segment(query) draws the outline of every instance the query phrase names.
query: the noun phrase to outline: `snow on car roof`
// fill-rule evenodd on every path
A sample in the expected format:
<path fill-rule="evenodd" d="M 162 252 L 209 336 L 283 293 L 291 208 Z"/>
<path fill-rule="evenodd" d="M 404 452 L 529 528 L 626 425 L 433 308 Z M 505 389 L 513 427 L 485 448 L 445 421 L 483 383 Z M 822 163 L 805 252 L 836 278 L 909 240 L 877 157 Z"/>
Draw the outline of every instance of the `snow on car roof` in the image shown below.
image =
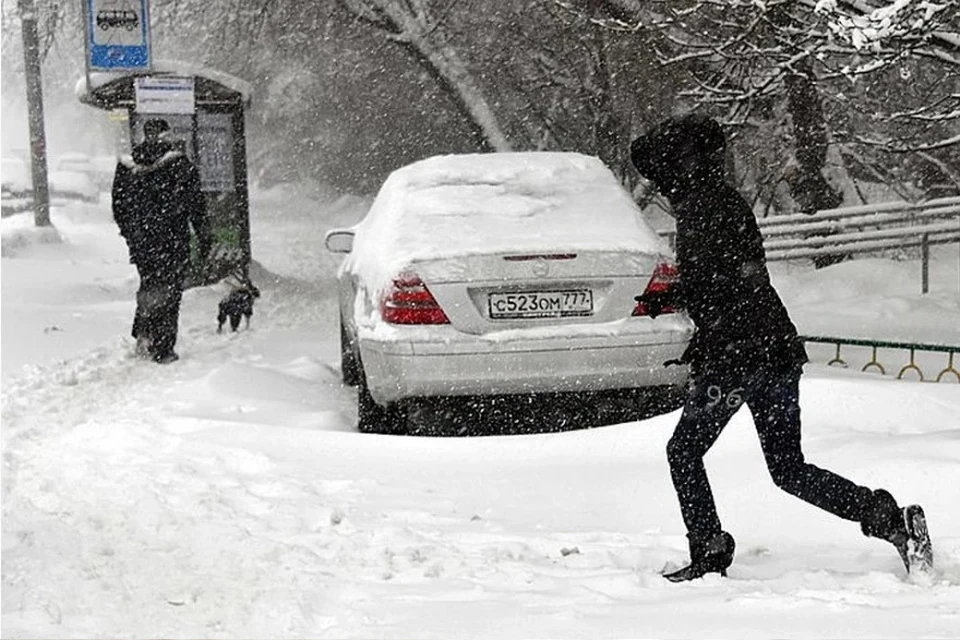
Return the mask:
<path fill-rule="evenodd" d="M 66 152 L 59 156 L 58 160 L 63 161 L 82 161 L 86 162 L 91 160 L 91 158 L 88 154 L 80 152 Z"/>
<path fill-rule="evenodd" d="M 55 170 L 49 172 L 48 177 L 51 191 L 61 193 L 74 193 L 89 196 L 97 195 L 98 190 L 88 174 L 82 172 L 70 170 Z"/>
<path fill-rule="evenodd" d="M 30 169 L 27 164 L 18 158 L 5 158 L 2 158 L 2 166 L 0 166 L 0 178 L 3 184 L 15 191 L 26 191 L 30 190 L 32 181 L 30 173 Z"/>
<path fill-rule="evenodd" d="M 435 156 L 398 169 L 386 179 L 366 218 L 358 225 L 354 253 L 358 272 L 371 283 L 385 284 L 405 267 L 419 260 L 496 252 L 619 250 L 668 255 L 669 249 L 643 218 L 638 208 L 610 170 L 596 157 L 566 152 L 518 152 Z"/>

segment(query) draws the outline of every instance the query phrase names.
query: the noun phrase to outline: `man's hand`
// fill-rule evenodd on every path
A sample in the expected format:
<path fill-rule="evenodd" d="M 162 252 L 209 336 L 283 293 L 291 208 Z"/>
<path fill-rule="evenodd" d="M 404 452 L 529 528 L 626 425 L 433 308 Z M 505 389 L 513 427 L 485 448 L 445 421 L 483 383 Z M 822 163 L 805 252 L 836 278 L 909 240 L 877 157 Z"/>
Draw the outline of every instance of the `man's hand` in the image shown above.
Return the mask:
<path fill-rule="evenodd" d="M 654 318 L 662 314 L 663 308 L 663 303 L 659 295 L 641 295 L 635 297 L 635 301 L 643 305 L 645 313 L 642 314 Z"/>

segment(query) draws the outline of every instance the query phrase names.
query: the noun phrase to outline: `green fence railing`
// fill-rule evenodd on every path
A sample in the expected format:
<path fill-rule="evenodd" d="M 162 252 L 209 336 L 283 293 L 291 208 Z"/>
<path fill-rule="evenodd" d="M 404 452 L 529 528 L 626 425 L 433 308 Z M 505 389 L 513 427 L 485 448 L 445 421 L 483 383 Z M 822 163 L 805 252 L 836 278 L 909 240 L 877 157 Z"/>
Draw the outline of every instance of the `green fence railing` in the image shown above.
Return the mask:
<path fill-rule="evenodd" d="M 911 371 L 916 373 L 921 381 L 933 380 L 939 382 L 947 376 L 954 376 L 960 384 L 960 372 L 955 364 L 955 357 L 960 351 L 960 346 L 942 345 L 938 344 L 883 341 L 856 339 L 827 336 L 800 336 L 806 342 L 830 344 L 835 345 L 835 356 L 826 364 L 833 365 L 849 366 L 847 362 L 843 359 L 841 351 L 843 347 L 865 347 L 871 350 L 870 360 L 862 367 L 861 371 L 875 370 L 886 375 L 886 370 L 878 358 L 878 349 L 889 349 L 909 352 L 909 361 L 900 368 L 896 379 L 903 379 L 904 375 Z M 936 378 L 925 376 L 921 367 L 917 362 L 916 357 L 917 352 L 943 353 L 946 358 L 946 366 L 937 372 Z"/>

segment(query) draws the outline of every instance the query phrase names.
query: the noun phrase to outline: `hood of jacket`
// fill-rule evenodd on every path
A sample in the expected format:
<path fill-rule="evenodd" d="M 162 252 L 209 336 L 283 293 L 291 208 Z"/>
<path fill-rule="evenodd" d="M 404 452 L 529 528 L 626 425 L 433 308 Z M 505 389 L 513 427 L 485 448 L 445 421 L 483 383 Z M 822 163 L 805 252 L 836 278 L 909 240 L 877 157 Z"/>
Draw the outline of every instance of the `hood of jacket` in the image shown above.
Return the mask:
<path fill-rule="evenodd" d="M 723 182 L 725 139 L 722 129 L 716 120 L 700 115 L 692 114 L 680 117 L 667 119 L 634 141 L 631 146 L 631 160 L 640 174 L 655 185 L 658 190 L 674 204 L 683 200 L 697 189 L 710 189 Z"/>

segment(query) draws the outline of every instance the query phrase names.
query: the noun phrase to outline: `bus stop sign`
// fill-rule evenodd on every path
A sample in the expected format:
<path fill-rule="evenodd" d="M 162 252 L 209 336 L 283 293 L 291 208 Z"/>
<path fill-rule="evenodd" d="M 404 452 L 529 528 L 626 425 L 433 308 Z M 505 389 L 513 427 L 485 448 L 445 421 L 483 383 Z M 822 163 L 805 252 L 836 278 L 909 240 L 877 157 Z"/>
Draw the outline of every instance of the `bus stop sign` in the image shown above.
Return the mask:
<path fill-rule="evenodd" d="M 149 70 L 151 65 L 148 0 L 85 0 L 86 46 L 86 57 L 87 71 L 124 71 Z"/>

